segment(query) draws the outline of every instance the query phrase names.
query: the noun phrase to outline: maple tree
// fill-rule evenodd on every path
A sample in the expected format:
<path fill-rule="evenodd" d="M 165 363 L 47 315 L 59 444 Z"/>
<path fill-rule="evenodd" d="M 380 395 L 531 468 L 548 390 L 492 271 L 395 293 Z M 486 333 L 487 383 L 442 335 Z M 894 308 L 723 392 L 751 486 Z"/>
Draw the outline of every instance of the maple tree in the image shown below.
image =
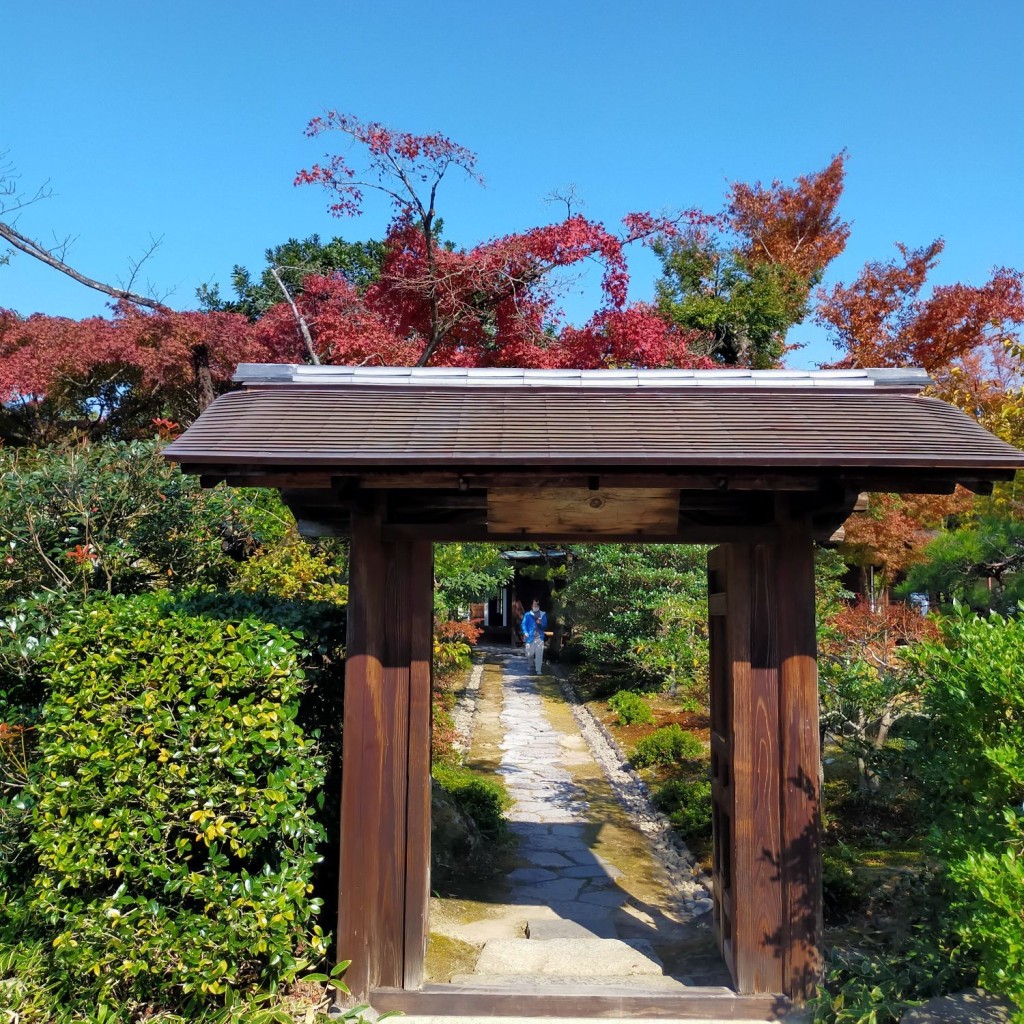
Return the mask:
<path fill-rule="evenodd" d="M 716 363 L 764 368 L 777 365 L 786 350 L 786 333 L 808 315 L 811 289 L 819 283 L 826 266 L 844 249 L 850 228 L 835 212 L 844 184 L 845 154 L 838 154 L 822 171 L 798 177 L 791 186 L 776 180 L 769 185 L 733 183 L 722 213 L 692 217 L 684 230 L 656 242 L 655 249 L 662 261 L 663 274 L 657 285 L 657 306 L 661 315 L 681 329 L 700 333 L 703 352 Z"/>
<path fill-rule="evenodd" d="M 943 374 L 959 360 L 986 353 L 993 356 L 1009 344 L 1020 342 L 1019 328 L 1024 322 L 1024 280 L 1020 271 L 997 267 L 984 285 L 973 286 L 960 283 L 936 286 L 927 298 L 921 294 L 944 249 L 943 239 L 916 250 L 897 242 L 899 256 L 887 262 L 870 261 L 851 285 L 838 284 L 821 295 L 816 319 L 827 328 L 843 354 L 838 365 L 856 367 L 920 365 L 931 373 Z"/>
<path fill-rule="evenodd" d="M 875 607 L 863 600 L 854 605 L 841 605 L 826 621 L 820 635 L 820 678 L 823 722 L 841 747 L 849 749 L 857 761 L 859 789 L 864 792 L 880 787 L 880 761 L 894 725 L 902 718 L 920 711 L 922 686 L 905 662 L 910 646 L 939 635 L 936 624 L 908 605 L 883 603 Z"/>
<path fill-rule="evenodd" d="M 816 319 L 827 328 L 842 354 L 837 367 L 921 366 L 929 372 L 934 383 L 928 392 L 955 405 L 1010 442 L 1022 440 L 1024 404 L 1021 391 L 1020 328 L 1024 323 L 1024 280 L 1019 270 L 996 268 L 987 282 L 979 286 L 958 283 L 925 289 L 945 247 L 941 238 L 916 250 L 897 242 L 898 255 L 887 261 L 869 261 L 851 284 L 838 284 L 820 294 Z M 972 499 L 960 490 L 953 496 L 878 496 L 873 516 L 854 515 L 846 525 L 845 553 L 860 564 L 880 564 L 889 579 L 919 558 L 922 545 L 947 519 L 971 514 Z"/>
<path fill-rule="evenodd" d="M 287 347 L 280 338 L 267 339 L 256 334 L 243 316 L 231 313 L 178 312 L 166 309 L 147 311 L 125 301 L 116 305 L 112 318 L 92 317 L 78 321 L 38 314 L 22 317 L 12 311 L 0 309 L 0 400 L 3 433 L 12 438 L 51 439 L 73 427 L 92 436 L 152 436 L 152 419 L 162 417 L 187 423 L 212 399 L 215 390 L 225 390 L 239 361 L 294 361 L 302 356 L 293 334 Z M 204 396 L 198 363 L 200 351 L 210 393 Z"/>
<path fill-rule="evenodd" d="M 863 570 L 872 565 L 880 570 L 883 585 L 891 584 L 895 577 L 905 572 L 921 558 L 924 547 L 939 528 L 952 517 L 969 513 L 972 499 L 970 493 L 959 487 L 952 495 L 909 494 L 905 495 L 880 493 L 870 495 L 868 511 L 851 515 L 844 525 L 845 537 L 840 547 L 845 561 Z M 862 585 L 862 593 L 869 589 Z"/>
<path fill-rule="evenodd" d="M 359 214 L 366 190 L 380 191 L 392 201 L 395 217 L 384 241 L 385 253 L 378 279 L 358 298 L 364 313 L 390 326 L 396 342 L 418 345 L 416 364 L 445 363 L 460 365 L 560 365 L 565 357 L 549 329 L 554 313 L 554 293 L 549 283 L 553 271 L 593 259 L 602 263 L 603 306 L 589 326 L 589 337 L 609 337 L 610 313 L 625 310 L 629 279 L 624 250 L 627 245 L 674 235 L 680 218 L 657 217 L 644 212 L 625 215 L 619 234 L 568 209 L 565 221 L 491 239 L 467 249 L 439 244 L 437 192 L 447 173 L 458 171 L 478 182 L 475 154 L 441 134 L 416 136 L 334 111 L 310 121 L 305 133 L 311 137 L 337 131 L 354 141 L 363 162 L 356 168 L 345 155 L 335 155 L 296 174 L 296 185 L 319 184 L 332 193 L 331 212 L 338 216 Z M 678 334 L 664 330 L 665 344 L 678 347 Z M 332 347 L 336 357 L 341 354 L 336 339 Z"/>
<path fill-rule="evenodd" d="M 738 239 L 738 253 L 748 265 L 767 263 L 784 267 L 812 285 L 819 283 L 826 267 L 844 250 L 850 231 L 849 224 L 839 218 L 835 211 L 844 188 L 846 151 L 833 158 L 823 170 L 798 177 L 792 186 L 775 179 L 770 185 L 733 183 L 727 203 L 725 217 Z"/>

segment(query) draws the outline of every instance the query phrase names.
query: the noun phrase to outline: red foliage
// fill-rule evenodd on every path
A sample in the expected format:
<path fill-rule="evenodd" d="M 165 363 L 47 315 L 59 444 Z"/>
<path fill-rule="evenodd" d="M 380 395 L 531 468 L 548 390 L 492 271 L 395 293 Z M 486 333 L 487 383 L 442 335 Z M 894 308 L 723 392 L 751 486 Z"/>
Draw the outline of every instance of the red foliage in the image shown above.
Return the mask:
<path fill-rule="evenodd" d="M 294 185 L 320 183 L 338 197 L 329 209 L 337 216 L 360 214 L 365 188 L 384 191 L 392 199 L 401 220 L 427 210 L 416 206 L 416 188 L 426 182 L 430 183 L 430 208 L 437 185 L 450 168 L 457 167 L 476 180 L 476 155 L 441 134 L 417 136 L 391 129 L 377 122 L 364 122 L 352 115 L 332 110 L 308 123 L 304 134 L 312 138 L 329 131 L 338 131 L 348 136 L 363 148 L 367 160 L 366 175 L 359 176 L 343 155 L 327 155 L 325 165 L 317 164 L 296 174 Z"/>
<path fill-rule="evenodd" d="M 920 366 L 929 371 L 935 383 L 933 392 L 1001 432 L 999 420 L 1019 384 L 1019 366 L 1011 351 L 1019 345 L 1019 328 L 1024 322 L 1024 282 L 1019 271 L 996 268 L 989 282 L 979 287 L 957 284 L 936 287 L 926 299 L 921 294 L 945 246 L 941 239 L 917 250 L 898 243 L 899 257 L 887 262 L 868 262 L 852 285 L 838 285 L 821 297 L 817 317 L 830 331 L 844 355 L 838 367 Z M 882 564 L 888 575 L 906 568 L 927 536 L 927 529 L 938 525 L 945 516 L 969 509 L 970 499 L 963 491 L 951 496 L 874 496 L 875 515 L 855 515 L 846 523 L 846 550 L 862 563 Z"/>
<path fill-rule="evenodd" d="M 851 647 L 878 665 L 892 665 L 900 648 L 926 640 L 939 638 L 940 630 L 933 620 L 921 615 L 918 610 L 901 602 L 879 604 L 873 608 L 865 600 L 852 605 L 843 607 L 829 618 L 821 650 L 822 655 L 841 655 Z"/>
<path fill-rule="evenodd" d="M 836 156 L 822 171 L 798 177 L 794 185 L 786 185 L 776 179 L 769 187 L 738 183 L 733 185 L 726 211 L 726 220 L 742 239 L 740 252 L 749 262 L 782 264 L 810 283 L 818 280 L 825 267 L 844 250 L 850 231 L 849 225 L 838 217 L 835 210 L 843 191 L 846 152 Z"/>
<path fill-rule="evenodd" d="M 157 436 L 164 440 L 174 440 L 181 432 L 181 428 L 178 423 L 163 417 L 158 417 L 151 420 L 157 432 Z"/>
<path fill-rule="evenodd" d="M 476 155 L 442 135 L 413 136 L 333 111 L 307 125 L 307 136 L 335 130 L 352 138 L 365 158 L 358 174 L 346 156 L 333 156 L 297 174 L 295 184 L 320 184 L 335 196 L 329 211 L 339 216 L 359 213 L 366 188 L 380 191 L 390 198 L 398 215 L 386 238 L 387 252 L 380 278 L 361 299 L 365 315 L 395 337 L 391 343 L 382 334 L 371 348 L 378 351 L 393 343 L 413 346 L 404 352 L 405 359 L 422 364 L 555 366 L 565 363 L 565 354 L 554 351 L 549 331 L 553 301 L 547 282 L 553 271 L 596 258 L 603 266 L 602 287 L 606 312 L 624 310 L 629 282 L 624 246 L 674 234 L 677 220 L 642 212 L 626 214 L 621 234 L 612 233 L 604 225 L 570 213 L 564 221 L 492 239 L 469 249 L 442 246 L 436 232 L 436 191 L 446 173 L 455 166 L 476 180 Z M 336 343 L 331 357 L 337 362 L 351 362 L 354 354 Z"/>
<path fill-rule="evenodd" d="M 78 321 L 36 313 L 23 319 L 11 310 L 0 310 L 0 401 L 43 396 L 67 381 L 86 378 L 100 369 L 114 375 L 121 369 L 137 369 L 145 388 L 166 393 L 190 393 L 194 387 L 193 352 L 197 344 L 207 347 L 214 382 L 226 385 L 240 361 L 298 359 L 299 346 L 284 349 L 268 347 L 255 336 L 244 316 L 227 313 L 175 312 L 148 312 L 124 303 L 117 305 L 112 319 L 93 317 Z"/>
<path fill-rule="evenodd" d="M 461 621 L 451 620 L 443 621 L 435 620 L 435 635 L 442 642 L 462 641 L 472 646 L 476 644 L 483 631 L 480 620 Z"/>
<path fill-rule="evenodd" d="M 1006 343 L 1019 340 L 1018 328 L 1024 323 L 1024 281 L 1019 271 L 997 267 L 988 283 L 978 287 L 962 284 L 938 286 L 927 299 L 920 294 L 945 245 L 940 239 L 916 251 L 898 242 L 899 258 L 886 262 L 869 262 L 851 285 L 838 285 L 820 297 L 818 320 L 832 330 L 835 343 L 844 353 L 840 366 L 871 367 L 915 365 L 940 374 L 956 362 L 979 351 L 996 352 Z"/>
<path fill-rule="evenodd" d="M 969 510 L 971 502 L 971 494 L 959 487 L 953 495 L 918 495 L 872 494 L 868 513 L 854 513 L 845 523 L 845 536 L 842 547 L 845 556 L 851 564 L 880 566 L 885 576 L 891 579 L 921 557 L 924 546 L 945 518 Z"/>
<path fill-rule="evenodd" d="M 560 366 L 589 369 L 623 367 L 713 368 L 713 364 L 707 356 L 696 356 L 691 346 L 701 337 L 697 332 L 687 332 L 667 323 L 649 305 L 637 304 L 624 310 L 607 310 L 599 313 L 585 326 L 579 329 L 568 327 L 562 331 L 558 353 Z"/>
<path fill-rule="evenodd" d="M 65 552 L 66 557 L 81 567 L 87 563 L 91 564 L 99 560 L 99 555 L 91 545 L 84 545 L 80 544 Z"/>
<path fill-rule="evenodd" d="M 422 348 L 422 344 L 406 340 L 397 322 L 388 319 L 370 307 L 351 284 L 343 279 L 312 275 L 304 280 L 304 291 L 296 298 L 296 304 L 309 325 L 318 356 L 326 364 L 408 365 L 415 362 Z M 286 361 L 303 362 L 302 343 L 292 311 L 284 302 L 271 308 L 252 328 L 259 345 L 269 351 L 288 352 Z"/>

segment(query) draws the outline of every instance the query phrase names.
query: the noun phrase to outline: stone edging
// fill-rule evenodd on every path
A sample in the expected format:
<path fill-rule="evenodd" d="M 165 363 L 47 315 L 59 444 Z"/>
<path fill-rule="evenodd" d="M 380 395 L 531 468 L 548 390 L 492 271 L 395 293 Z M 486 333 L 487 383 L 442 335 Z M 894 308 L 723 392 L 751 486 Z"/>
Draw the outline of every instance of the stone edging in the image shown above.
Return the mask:
<path fill-rule="evenodd" d="M 454 725 L 458 738 L 454 746 L 463 756 L 469 751 L 472 741 L 474 723 L 484 666 L 484 662 L 475 660 L 466 687 L 458 697 L 452 715 Z"/>
<path fill-rule="evenodd" d="M 631 766 L 612 734 L 581 699 L 558 665 L 556 673 L 564 696 L 587 744 L 618 799 L 642 833 L 651 840 L 656 856 L 665 868 L 680 897 L 686 914 L 692 919 L 709 913 L 713 906 L 710 877 L 702 871 L 685 843 L 672 827 L 669 819 L 652 805 L 647 786 Z"/>

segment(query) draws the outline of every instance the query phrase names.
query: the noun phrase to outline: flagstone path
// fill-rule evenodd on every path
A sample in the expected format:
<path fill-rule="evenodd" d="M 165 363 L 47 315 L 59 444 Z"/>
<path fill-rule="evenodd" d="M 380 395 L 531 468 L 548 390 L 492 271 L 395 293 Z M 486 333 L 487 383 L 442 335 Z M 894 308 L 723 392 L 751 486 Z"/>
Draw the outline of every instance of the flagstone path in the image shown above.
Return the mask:
<path fill-rule="evenodd" d="M 518 844 L 509 872 L 469 899 L 433 899 L 427 967 L 429 981 L 498 988 L 520 985 L 526 979 L 553 989 L 579 984 L 680 991 L 689 986 L 728 986 L 728 974 L 714 947 L 707 914 L 694 914 L 694 902 L 683 898 L 607 782 L 551 675 L 530 675 L 525 657 L 504 649 L 487 647 L 468 764 L 500 774 L 514 802 L 507 817 Z"/>

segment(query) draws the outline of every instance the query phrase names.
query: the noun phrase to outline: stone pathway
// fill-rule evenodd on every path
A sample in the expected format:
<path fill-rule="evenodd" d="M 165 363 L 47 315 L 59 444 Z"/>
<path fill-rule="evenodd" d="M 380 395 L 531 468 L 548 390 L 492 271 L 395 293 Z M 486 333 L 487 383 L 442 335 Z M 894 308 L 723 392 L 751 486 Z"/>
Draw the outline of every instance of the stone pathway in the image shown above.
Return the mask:
<path fill-rule="evenodd" d="M 730 978 L 712 943 L 708 914 L 697 918 L 675 890 L 644 835 L 633 824 L 598 767 L 554 679 L 530 675 L 524 656 L 494 648 L 486 649 L 487 673 L 480 691 L 478 713 L 488 724 L 471 748 L 469 763 L 492 769 L 502 776 L 514 802 L 508 816 L 518 843 L 517 860 L 492 898 L 455 903 L 433 900 L 430 925 L 435 937 L 459 944 L 464 954 L 446 969 L 428 954 L 429 980 L 484 987 L 513 987 L 527 980 L 555 988 L 579 984 L 680 991 L 689 986 L 727 986 Z"/>

